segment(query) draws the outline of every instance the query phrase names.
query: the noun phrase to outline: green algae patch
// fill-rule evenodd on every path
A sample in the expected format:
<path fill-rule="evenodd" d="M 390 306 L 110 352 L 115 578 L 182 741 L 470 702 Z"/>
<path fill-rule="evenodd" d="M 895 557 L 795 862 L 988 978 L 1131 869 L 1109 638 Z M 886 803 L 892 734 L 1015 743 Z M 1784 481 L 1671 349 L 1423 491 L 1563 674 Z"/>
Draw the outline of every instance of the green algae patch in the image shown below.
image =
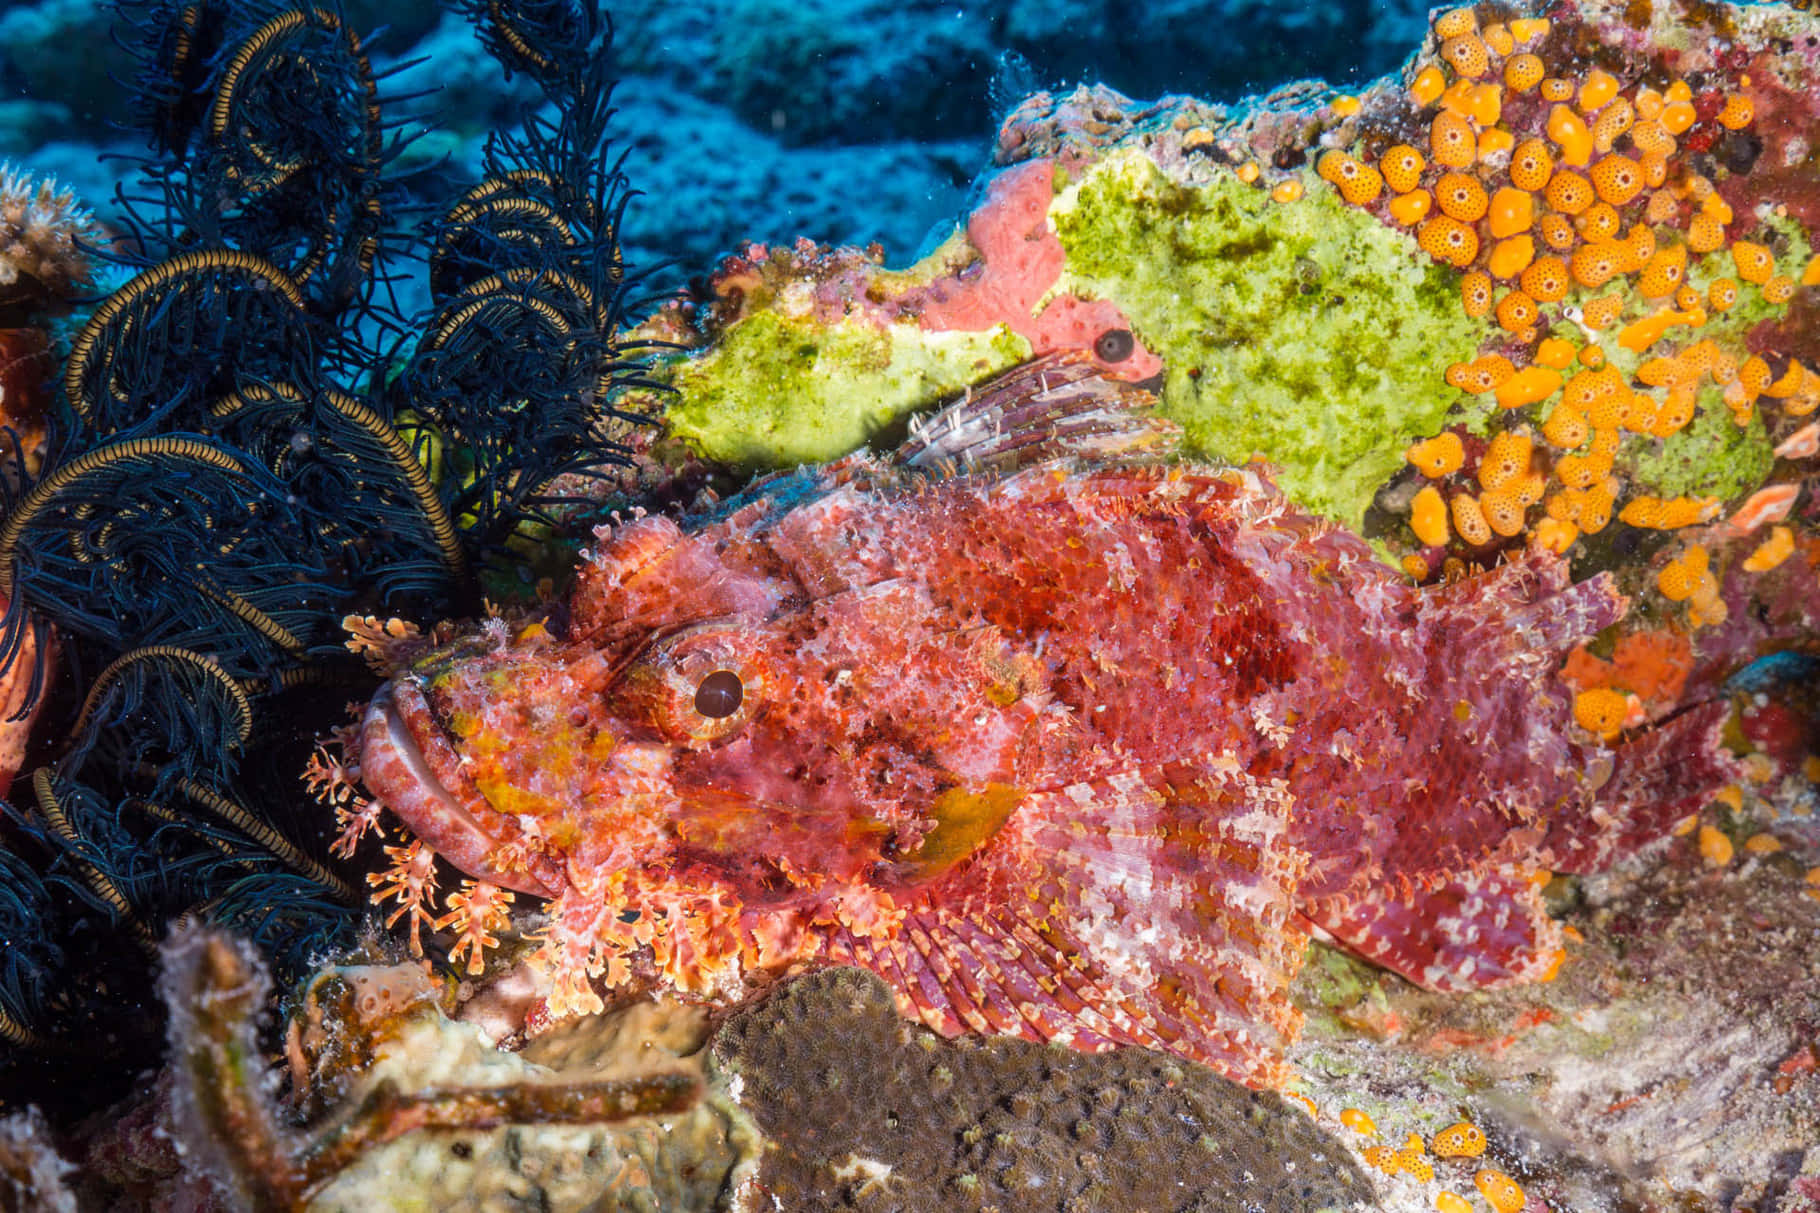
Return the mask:
<path fill-rule="evenodd" d="M 677 392 L 664 410 L 668 431 L 694 445 L 706 458 L 754 471 L 829 461 L 861 447 L 878 429 L 1030 356 L 1027 342 L 1001 327 L 988 332 L 926 332 L 909 325 L 880 326 L 863 322 L 826 324 L 763 311 L 739 321 L 708 351 L 679 359 L 658 372 Z"/>
<path fill-rule="evenodd" d="M 1687 427 L 1664 440 L 1656 448 L 1637 454 L 1629 465 L 1637 490 L 1660 497 L 1689 496 L 1734 498 L 1759 488 L 1768 476 L 1775 462 L 1774 447 L 1758 413 L 1753 413 L 1747 426 L 1738 427 L 1724 403 L 1719 390 L 1708 385 L 1701 393 L 1695 418 Z"/>
<path fill-rule="evenodd" d="M 1410 238 L 1343 202 L 1318 182 L 1299 202 L 1284 204 L 1224 173 L 1205 186 L 1179 185 L 1137 151 L 1106 158 L 1055 200 L 1050 213 L 1069 257 L 1062 285 L 1113 301 L 1125 311 L 1143 342 L 1167 363 L 1161 410 L 1184 426 L 1191 454 L 1236 463 L 1259 453 L 1279 467 L 1278 484 L 1302 505 L 1357 527 L 1376 489 L 1401 466 L 1408 442 L 1439 432 L 1460 395 L 1442 382 L 1442 367 L 1474 356 L 1488 329 L 1461 311 L 1457 271 L 1430 263 Z"/>

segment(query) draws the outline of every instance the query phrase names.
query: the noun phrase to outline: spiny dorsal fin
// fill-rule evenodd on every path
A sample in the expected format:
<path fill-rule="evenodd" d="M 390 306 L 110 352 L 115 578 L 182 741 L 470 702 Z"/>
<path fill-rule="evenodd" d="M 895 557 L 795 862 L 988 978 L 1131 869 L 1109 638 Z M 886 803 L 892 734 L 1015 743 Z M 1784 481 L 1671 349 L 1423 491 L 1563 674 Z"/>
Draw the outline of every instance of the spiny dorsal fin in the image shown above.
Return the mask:
<path fill-rule="evenodd" d="M 1145 389 L 1103 377 L 1093 359 L 1076 351 L 1036 358 L 974 388 L 938 412 L 913 424 L 910 436 L 891 458 L 897 466 L 929 472 L 1008 472 L 1067 455 L 1102 462 L 1134 458 L 1163 459 L 1179 453 L 1180 427 L 1151 413 L 1157 397 Z"/>

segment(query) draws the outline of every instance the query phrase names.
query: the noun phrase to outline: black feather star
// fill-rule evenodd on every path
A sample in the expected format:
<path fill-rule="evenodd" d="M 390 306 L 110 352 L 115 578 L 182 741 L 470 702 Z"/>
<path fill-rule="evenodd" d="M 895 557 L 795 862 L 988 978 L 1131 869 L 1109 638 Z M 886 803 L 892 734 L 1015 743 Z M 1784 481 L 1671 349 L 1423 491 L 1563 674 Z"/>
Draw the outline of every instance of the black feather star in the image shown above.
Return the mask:
<path fill-rule="evenodd" d="M 44 702 L 37 767 L 14 787 L 0 850 L 0 1040 L 17 1076 L 47 1056 L 118 1076 L 121 1055 L 157 1047 L 156 1014 L 139 1014 L 147 952 L 174 920 L 199 917 L 236 927 L 295 969 L 343 933 L 361 912 L 360 880 L 325 851 L 326 830 L 299 779 L 311 739 L 371 678 L 342 643 L 347 615 L 435 617 L 475 612 L 483 594 L 524 587 L 514 575 L 525 545 L 587 527 L 600 508 L 593 482 L 626 457 L 613 437 L 645 419 L 616 405 L 645 369 L 619 335 L 634 279 L 620 257 L 618 226 L 632 192 L 609 148 L 608 24 L 587 0 L 487 0 L 464 7 L 505 69 L 535 78 L 550 107 L 486 146 L 485 175 L 414 235 L 397 230 L 412 201 L 395 165 L 404 144 L 360 37 L 333 3 L 281 8 L 252 0 L 121 0 L 119 36 L 138 56 L 136 117 L 150 149 L 119 196 L 128 238 L 94 254 L 130 276 L 96 305 L 69 348 L 50 456 L 34 477 L 19 463 L 0 479 L 0 663 L 34 660 L 30 700 Z M 393 288 L 412 272 L 428 280 L 430 312 L 406 318 Z"/>

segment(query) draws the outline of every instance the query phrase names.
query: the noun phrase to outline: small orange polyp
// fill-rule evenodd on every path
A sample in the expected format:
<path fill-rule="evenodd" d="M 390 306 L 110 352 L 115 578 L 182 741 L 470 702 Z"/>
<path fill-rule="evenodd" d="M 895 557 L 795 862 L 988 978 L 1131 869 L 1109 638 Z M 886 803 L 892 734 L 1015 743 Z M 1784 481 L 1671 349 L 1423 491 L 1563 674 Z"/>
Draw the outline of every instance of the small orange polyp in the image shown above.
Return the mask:
<path fill-rule="evenodd" d="M 1551 108 L 1546 125 L 1547 133 L 1559 148 L 1562 162 L 1575 167 L 1584 167 L 1589 163 L 1593 149 L 1593 138 L 1583 119 L 1570 106 L 1558 104 Z"/>
<path fill-rule="evenodd" d="M 1463 443 L 1457 434 L 1449 431 L 1412 445 L 1405 452 L 1407 461 L 1419 469 L 1425 477 L 1436 478 L 1450 474 L 1460 468 L 1464 461 Z"/>
<path fill-rule="evenodd" d="M 1620 333 L 1618 341 L 1622 347 L 1634 353 L 1641 353 L 1655 344 L 1669 328 L 1679 326 L 1695 326 L 1705 321 L 1704 310 L 1677 311 L 1670 309 L 1665 309 L 1627 325 Z"/>
<path fill-rule="evenodd" d="M 1537 364 L 1559 370 L 1563 370 L 1573 364 L 1577 351 L 1571 342 L 1558 338 L 1546 338 L 1538 347 L 1534 359 Z"/>
<path fill-rule="evenodd" d="M 1511 279 L 1522 273 L 1533 261 L 1535 254 L 1534 240 L 1529 235 L 1519 235 L 1500 241 L 1494 248 L 1487 262 L 1487 270 L 1493 277 L 1503 280 Z"/>
<path fill-rule="evenodd" d="M 1481 131 L 1478 140 L 1478 156 L 1481 163 L 1493 162 L 1502 163 L 1514 146 L 1515 140 L 1511 133 L 1499 127 L 1493 127 Z"/>
<path fill-rule="evenodd" d="M 1432 207 L 1432 197 L 1428 190 L 1417 189 L 1395 196 L 1388 205 L 1391 216 L 1399 223 L 1405 226 L 1414 226 L 1426 218 Z"/>
<path fill-rule="evenodd" d="M 1491 200 L 1489 214 L 1489 228 L 1493 238 L 1502 239 L 1529 231 L 1533 223 L 1534 211 L 1534 197 L 1530 192 L 1509 186 L 1499 187 Z"/>
<path fill-rule="evenodd" d="M 1592 114 L 1616 97 L 1619 91 L 1619 83 L 1611 74 L 1601 69 L 1593 69 L 1581 84 L 1578 95 L 1579 108 L 1586 114 Z"/>
<path fill-rule="evenodd" d="M 1545 66 L 1540 57 L 1532 53 L 1524 53 L 1510 58 L 1506 61 L 1504 76 L 1506 84 L 1513 92 L 1522 93 L 1531 90 L 1544 79 L 1546 72 Z"/>
<path fill-rule="evenodd" d="M 1412 503 L 1410 525 L 1417 538 L 1426 546 L 1443 546 L 1449 538 L 1448 511 L 1447 505 L 1435 486 L 1427 485 L 1417 494 Z"/>
<path fill-rule="evenodd" d="M 1501 116 L 1503 89 L 1501 85 L 1494 83 L 1482 83 L 1473 86 L 1468 96 L 1468 116 L 1482 127 L 1491 127 L 1497 124 Z"/>
<path fill-rule="evenodd" d="M 1679 135 L 1694 125 L 1698 114 L 1690 101 L 1670 101 L 1664 105 L 1658 121 L 1670 135 Z"/>
<path fill-rule="evenodd" d="M 1439 1157 L 1477 1157 L 1483 1153 L 1487 1144 L 1483 1131 L 1469 1122 L 1462 1121 L 1443 1129 L 1435 1135 L 1432 1144 L 1433 1152 Z"/>
<path fill-rule="evenodd" d="M 1632 696 L 1606 687 L 1598 687 L 1579 692 L 1574 698 L 1573 711 L 1575 721 L 1583 728 L 1608 740 L 1618 737 L 1630 713 Z"/>
<path fill-rule="evenodd" d="M 1445 88 L 1445 78 L 1440 68 L 1436 65 L 1431 64 L 1418 73 L 1410 88 L 1410 96 L 1418 108 L 1429 106 L 1440 97 Z"/>
<path fill-rule="evenodd" d="M 1757 546 L 1742 563 L 1742 567 L 1749 572 L 1766 572 L 1781 565 L 1794 551 L 1793 534 L 1787 525 L 1772 526 L 1770 536 Z"/>
<path fill-rule="evenodd" d="M 1561 387 L 1561 376 L 1558 371 L 1545 367 L 1531 366 L 1520 369 L 1496 390 L 1495 398 L 1500 407 L 1508 410 L 1526 406 L 1546 399 Z"/>

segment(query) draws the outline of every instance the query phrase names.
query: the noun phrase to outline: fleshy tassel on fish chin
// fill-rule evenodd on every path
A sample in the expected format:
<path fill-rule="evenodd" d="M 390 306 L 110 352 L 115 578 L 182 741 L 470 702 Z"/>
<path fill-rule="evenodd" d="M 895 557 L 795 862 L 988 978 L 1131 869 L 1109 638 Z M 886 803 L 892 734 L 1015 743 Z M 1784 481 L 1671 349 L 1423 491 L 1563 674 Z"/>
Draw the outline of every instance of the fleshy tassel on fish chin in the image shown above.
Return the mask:
<path fill-rule="evenodd" d="M 988 1032 L 1056 1042 L 1089 1052 L 1130 1044 L 1175 1052 L 1253 1087 L 1280 1087 L 1289 1076 L 1283 1050 L 1298 1036 L 1302 1019 L 1287 996 L 1308 940 L 1290 905 L 1304 858 L 1287 837 L 1291 798 L 1283 784 L 1262 782 L 1216 759 L 1203 766 L 1136 769 L 1103 781 L 1032 795 L 977 861 L 946 877 L 909 909 L 899 930 L 871 938 L 844 932 L 831 938 L 826 959 L 873 969 L 891 983 L 901 1012 L 945 1034 Z"/>
<path fill-rule="evenodd" d="M 550 921 L 541 933 L 542 945 L 530 960 L 552 982 L 545 1004 L 553 1020 L 603 1011 L 602 990 L 611 993 L 647 982 L 686 996 L 730 1000 L 744 996 L 747 974 L 774 969 L 800 957 L 806 942 L 799 931 L 763 929 L 766 917 L 746 911 L 729 889 L 711 882 L 690 883 L 685 873 L 618 871 L 588 890 L 569 886 L 549 905 Z"/>

